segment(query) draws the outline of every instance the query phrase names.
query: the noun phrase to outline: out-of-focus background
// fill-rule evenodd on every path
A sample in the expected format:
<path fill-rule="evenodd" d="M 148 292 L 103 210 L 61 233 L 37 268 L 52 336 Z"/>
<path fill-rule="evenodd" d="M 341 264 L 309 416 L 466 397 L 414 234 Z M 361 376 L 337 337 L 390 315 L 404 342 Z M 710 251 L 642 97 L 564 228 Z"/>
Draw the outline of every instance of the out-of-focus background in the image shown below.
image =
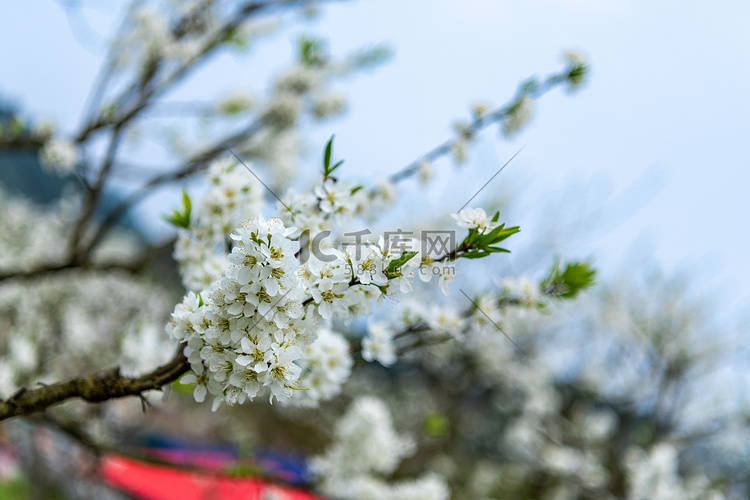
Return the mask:
<path fill-rule="evenodd" d="M 499 106 L 511 99 L 523 79 L 557 70 L 567 49 L 583 53 L 592 69 L 584 87 L 571 94 L 560 88 L 536 101 L 531 123 L 509 138 L 490 128 L 479 135 L 462 166 L 445 157 L 434 164 L 435 177 L 429 184 L 407 183 L 379 229 L 407 226 L 417 219 L 442 224 L 481 188 L 473 205 L 499 207 L 506 222 L 523 227 L 505 261 L 464 280 L 474 294 L 501 283 L 498 276 L 539 275 L 557 255 L 593 260 L 598 271 L 599 291 L 544 321 L 520 315 L 508 320 L 514 339 L 525 331 L 534 364 L 524 365 L 509 347 L 496 356 L 497 373 L 467 356 L 455 362 L 469 373 L 479 365 L 481 374 L 467 382 L 446 381 L 436 365 L 457 354 L 438 350 L 414 363 L 435 369 L 420 379 L 410 365 L 391 374 L 367 372 L 380 382 L 369 388 L 365 375 L 355 381 L 347 398 L 369 389 L 399 402 L 398 381 L 418 379 L 424 386 L 403 388 L 404 394 L 422 401 L 425 411 L 394 410 L 397 422 L 418 434 L 426 451 L 398 470 L 398 477 L 429 469 L 451 479 L 455 498 L 604 498 L 665 498 L 684 489 L 699 498 L 742 498 L 746 492 L 748 375 L 747 313 L 750 302 L 750 241 L 744 221 L 750 217 L 750 159 L 749 37 L 750 5 L 743 2 L 703 3 L 567 0 L 520 2 L 492 0 L 335 1 L 282 25 L 249 50 L 223 52 L 205 63 L 131 132 L 133 174 L 115 178 L 104 207 L 131 193 L 141 173 L 154 173 L 171 158 L 161 142 L 181 143 L 171 128 L 183 111 L 208 106 L 217 97 L 241 89 L 262 95 L 293 58 L 301 35 L 323 37 L 335 58 L 374 43 L 386 43 L 393 55 L 381 66 L 335 82 L 334 88 L 347 98 L 347 112 L 331 120 L 302 125 L 298 166 L 285 180 L 262 168 L 259 175 L 272 186 L 302 186 L 316 178 L 321 147 L 335 133 L 337 157 L 346 159 L 346 173 L 362 183 L 377 183 L 454 134 L 454 121 L 469 119 L 472 104 Z M 205 407 L 193 408 L 189 394 L 179 394 L 180 404 L 141 413 L 140 403 L 117 402 L 111 410 L 72 412 L 71 421 L 93 424 L 114 452 L 125 446 L 154 463 L 176 462 L 189 471 L 213 471 L 231 464 L 233 474 L 311 487 L 304 458 L 318 452 L 331 436 L 318 436 L 304 426 L 304 412 L 279 420 L 278 409 L 259 404 L 250 429 L 242 427 L 242 407 L 212 414 Z M 61 135 L 76 132 L 111 38 L 127 7 L 90 0 L 4 4 L 0 21 L 0 113 L 16 113 L 29 123 L 53 122 Z M 70 496 L 72 491 L 122 498 L 165 498 L 118 483 L 118 477 L 153 473 L 118 455 L 101 464 L 80 450 L 79 428 L 40 420 L 11 424 L 0 434 L 6 445 L 0 460 L 0 477 L 12 478 L 2 498 Z M 36 148 L 0 150 L 0 181 L 7 197 L 21 195 L 50 207 L 66 189 L 63 181 L 41 173 Z M 179 202 L 179 189 L 161 189 L 121 222 L 121 229 L 137 233 L 135 245 L 168 242 L 175 232 L 161 217 Z M 168 293 L 100 278 L 94 285 L 103 291 L 115 286 L 124 297 L 153 296 L 148 313 L 158 322 L 182 296 L 167 250 L 160 280 Z M 510 405 L 504 403 L 524 391 L 549 413 Z M 73 462 L 75 486 L 56 473 L 54 460 Z M 62 330 L 95 313 L 76 310 L 73 297 Z M 664 471 L 666 488 L 648 490 L 649 470 Z M 513 417 L 546 434 L 547 445 L 537 443 Z M 317 422 L 331 422 L 344 411 L 341 404 L 319 414 Z M 6 356 L 32 350 L 3 341 Z M 445 394 L 453 395 L 468 406 L 464 417 Z M 34 477 L 44 477 L 50 488 L 28 488 Z M 199 121 L 189 132 L 199 136 L 211 127 Z M 489 435 L 502 452 L 482 448 Z M 89 152 L 101 157 L 105 143 L 94 143 Z M 487 379 L 508 389 L 493 394 Z M 295 498 L 280 490 L 264 498 Z M 535 450 L 527 456 L 513 455 L 515 448 Z M 295 428 L 288 435 L 274 434 L 284 426 Z M 200 194 L 200 181 L 184 183 Z M 6 307 L 4 321 L 17 325 Z M 521 151 L 494 179 L 500 166 Z M 580 429 L 601 428 L 594 437 Z M 693 471 L 706 474 L 689 483 Z M 257 494 L 260 485 L 242 483 Z M 123 349 L 130 360 L 140 354 Z"/>

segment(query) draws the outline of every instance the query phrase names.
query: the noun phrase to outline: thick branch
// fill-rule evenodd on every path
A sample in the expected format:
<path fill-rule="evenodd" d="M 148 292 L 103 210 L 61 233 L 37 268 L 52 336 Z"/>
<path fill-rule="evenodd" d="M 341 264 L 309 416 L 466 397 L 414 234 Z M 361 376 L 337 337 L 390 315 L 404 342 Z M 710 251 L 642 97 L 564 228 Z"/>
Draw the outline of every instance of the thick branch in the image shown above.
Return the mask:
<path fill-rule="evenodd" d="M 168 363 L 143 376 L 135 378 L 122 376 L 118 367 L 84 377 L 74 378 L 67 381 L 45 386 L 32 390 L 22 389 L 10 398 L 0 403 L 0 420 L 43 411 L 52 406 L 72 398 L 77 398 L 94 403 L 130 396 L 140 396 L 143 392 L 151 390 L 160 390 L 166 385 L 174 381 L 191 368 L 181 350 L 178 355 Z"/>

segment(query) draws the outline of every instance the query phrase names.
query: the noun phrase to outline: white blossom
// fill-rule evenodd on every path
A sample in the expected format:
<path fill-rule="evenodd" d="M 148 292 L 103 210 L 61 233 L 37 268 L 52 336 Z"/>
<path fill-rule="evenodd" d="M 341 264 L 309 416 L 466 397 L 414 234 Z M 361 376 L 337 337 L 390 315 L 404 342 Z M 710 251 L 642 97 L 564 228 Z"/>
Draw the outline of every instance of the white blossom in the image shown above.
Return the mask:
<path fill-rule="evenodd" d="M 534 102 L 532 98 L 524 95 L 516 105 L 511 110 L 510 114 L 506 116 L 503 122 L 503 132 L 506 136 L 510 137 L 514 135 L 530 121 L 534 112 Z"/>
<path fill-rule="evenodd" d="M 65 175 L 71 173 L 78 163 L 78 156 L 75 145 L 71 142 L 62 138 L 52 138 L 46 142 L 40 150 L 39 154 L 41 163 L 45 170 L 61 175 Z"/>
<path fill-rule="evenodd" d="M 371 321 L 368 325 L 368 335 L 362 339 L 362 358 L 369 362 L 376 361 L 385 366 L 391 366 L 397 359 L 394 345 L 393 344 L 393 334 L 385 323 Z"/>
<path fill-rule="evenodd" d="M 389 411 L 382 401 L 370 396 L 361 396 L 354 401 L 347 412 L 336 424 L 334 441 L 324 453 L 313 458 L 310 463 L 311 469 L 319 481 L 321 490 L 326 494 L 342 498 L 373 499 L 391 498 L 398 499 L 422 499 L 447 500 L 451 493 L 444 481 L 438 475 L 428 475 L 415 480 L 406 480 L 390 483 L 384 481 L 380 476 L 393 474 L 402 459 L 414 453 L 415 445 L 411 439 L 395 431 Z"/>
<path fill-rule="evenodd" d="M 342 384 L 350 377 L 353 361 L 349 351 L 350 345 L 343 336 L 327 328 L 318 328 L 316 340 L 308 345 L 303 360 L 300 364 L 302 368 L 302 373 L 299 384 L 304 390 L 300 391 L 298 396 L 289 400 L 289 403 L 305 406 L 315 406 L 321 402 L 327 401 L 340 394 Z"/>
<path fill-rule="evenodd" d="M 228 115 L 236 115 L 252 109 L 256 103 L 256 99 L 251 93 L 244 91 L 235 91 L 224 96 L 216 103 L 216 107 L 220 113 Z"/>
<path fill-rule="evenodd" d="M 419 162 L 417 170 L 417 176 L 420 183 L 425 184 L 430 182 L 434 176 L 434 170 L 433 165 L 428 161 L 424 160 Z"/>
<path fill-rule="evenodd" d="M 493 223 L 491 219 L 482 208 L 465 208 L 456 214 L 452 214 L 451 217 L 455 219 L 460 227 L 472 229 L 477 229 L 480 233 L 484 233 L 496 227 L 497 223 Z"/>

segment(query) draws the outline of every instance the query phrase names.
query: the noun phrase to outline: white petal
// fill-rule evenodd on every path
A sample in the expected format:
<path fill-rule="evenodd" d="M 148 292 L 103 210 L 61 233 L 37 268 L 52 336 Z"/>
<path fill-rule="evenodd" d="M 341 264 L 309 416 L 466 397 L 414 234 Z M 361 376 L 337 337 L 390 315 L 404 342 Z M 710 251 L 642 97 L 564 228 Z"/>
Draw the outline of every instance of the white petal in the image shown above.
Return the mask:
<path fill-rule="evenodd" d="M 196 402 L 201 403 L 205 400 L 206 395 L 207 391 L 205 386 L 203 385 L 197 385 L 195 388 L 193 395 Z"/>

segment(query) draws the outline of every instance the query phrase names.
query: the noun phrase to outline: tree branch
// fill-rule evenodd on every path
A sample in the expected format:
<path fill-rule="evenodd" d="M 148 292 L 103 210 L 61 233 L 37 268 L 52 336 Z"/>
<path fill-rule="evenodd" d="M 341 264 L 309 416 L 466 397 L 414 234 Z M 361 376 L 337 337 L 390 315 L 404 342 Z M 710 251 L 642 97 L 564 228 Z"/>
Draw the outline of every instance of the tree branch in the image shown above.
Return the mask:
<path fill-rule="evenodd" d="M 83 256 L 78 253 L 78 249 L 83 232 L 90 219 L 93 215 L 98 201 L 103 190 L 109 174 L 115 162 L 116 157 L 121 138 L 122 126 L 118 125 L 113 129 L 111 138 L 103 164 L 98 173 L 97 178 L 84 203 L 84 207 L 72 233 L 71 239 L 69 243 L 69 250 L 71 261 L 79 261 Z"/>
<path fill-rule="evenodd" d="M 201 50 L 155 84 L 148 88 L 143 87 L 144 82 L 140 80 L 134 82 L 127 88 L 113 101 L 116 109 L 121 110 L 116 118 L 102 116 L 96 117 L 76 136 L 76 142 L 80 143 L 86 141 L 92 133 L 110 126 L 121 126 L 139 114 L 153 103 L 153 99 L 163 94 L 176 83 L 189 73 L 218 48 L 228 35 L 238 28 L 248 19 L 256 15 L 268 14 L 287 8 L 304 5 L 307 0 L 268 0 L 266 1 L 252 1 L 244 4 L 222 25 L 217 28 L 206 41 Z M 135 95 L 135 103 L 127 102 Z"/>
<path fill-rule="evenodd" d="M 240 131 L 220 141 L 212 147 L 198 153 L 187 161 L 182 168 L 153 177 L 142 186 L 119 203 L 106 214 L 90 241 L 82 252 L 85 255 L 91 252 L 118 220 L 122 217 L 135 205 L 162 185 L 181 180 L 199 172 L 207 166 L 210 162 L 236 145 L 258 133 L 264 126 L 264 120 L 256 120 Z"/>
<path fill-rule="evenodd" d="M 489 112 L 477 117 L 464 128 L 463 133 L 464 137 L 472 137 L 484 129 L 494 124 L 501 123 L 512 114 L 514 106 L 518 104 L 520 99 L 524 97 L 536 99 L 558 86 L 563 84 L 567 81 L 570 70 L 566 69 L 559 73 L 552 74 L 538 85 L 532 88 L 521 87 L 510 102 Z M 407 179 L 418 172 L 423 162 L 431 163 L 450 153 L 458 139 L 450 138 L 390 176 L 389 180 L 394 183 Z"/>
<path fill-rule="evenodd" d="M 144 270 L 154 259 L 159 254 L 174 245 L 176 239 L 172 238 L 162 244 L 151 247 L 142 253 L 138 259 L 130 262 L 124 261 L 96 262 L 68 260 L 67 262 L 59 263 L 41 264 L 36 267 L 29 269 L 0 270 L 0 282 L 13 279 L 29 279 L 41 277 L 73 269 L 98 272 L 104 272 L 121 270 L 131 273 L 138 273 Z"/>
<path fill-rule="evenodd" d="M 89 375 L 84 377 L 80 377 L 30 390 L 23 388 L 7 400 L 0 403 L 0 420 L 40 412 L 69 399 L 78 398 L 88 402 L 98 403 L 113 399 L 131 396 L 141 396 L 144 391 L 158 390 L 174 381 L 191 368 L 181 349 L 179 353 L 168 363 L 140 377 L 135 378 L 122 376 L 118 367 Z"/>

